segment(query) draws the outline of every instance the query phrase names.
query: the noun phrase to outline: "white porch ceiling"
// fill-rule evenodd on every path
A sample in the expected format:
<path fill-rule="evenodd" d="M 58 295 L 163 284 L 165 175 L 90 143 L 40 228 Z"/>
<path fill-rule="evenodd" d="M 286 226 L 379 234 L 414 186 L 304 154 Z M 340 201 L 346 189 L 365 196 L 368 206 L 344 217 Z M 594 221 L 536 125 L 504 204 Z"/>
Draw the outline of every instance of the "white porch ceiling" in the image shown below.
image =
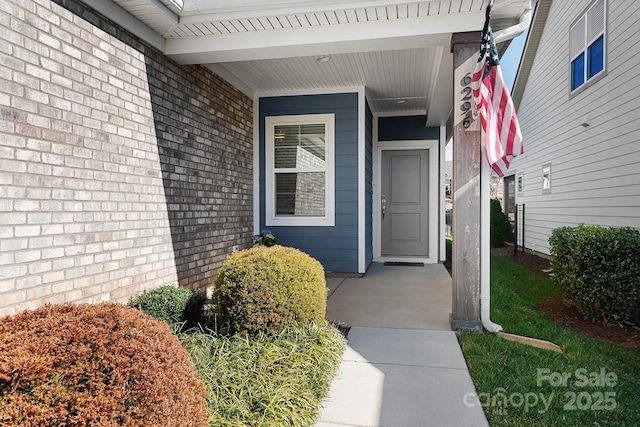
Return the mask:
<path fill-rule="evenodd" d="M 430 125 L 445 124 L 450 113 L 452 101 L 452 63 L 450 44 L 452 32 L 481 31 L 487 0 L 423 1 L 419 2 L 391 0 L 184 0 L 183 11 L 177 8 L 173 0 L 83 0 L 142 37 L 146 34 L 155 33 L 155 44 L 160 46 L 168 56 L 183 64 L 204 64 L 248 94 L 323 90 L 343 87 L 366 86 L 371 109 L 376 113 L 403 112 L 408 111 L 426 113 Z M 494 31 L 516 24 L 524 11 L 527 0 L 496 0 L 492 20 Z M 320 56 L 329 56 L 329 62 L 318 62 Z"/>

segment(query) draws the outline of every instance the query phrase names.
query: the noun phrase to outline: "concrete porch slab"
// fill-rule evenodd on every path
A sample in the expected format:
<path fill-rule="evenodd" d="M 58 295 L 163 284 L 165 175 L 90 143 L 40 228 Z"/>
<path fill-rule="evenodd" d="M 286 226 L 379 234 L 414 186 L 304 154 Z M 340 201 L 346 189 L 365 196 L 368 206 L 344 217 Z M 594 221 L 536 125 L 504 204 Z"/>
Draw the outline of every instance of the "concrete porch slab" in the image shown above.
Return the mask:
<path fill-rule="evenodd" d="M 348 345 L 337 375 L 332 382 L 329 396 L 323 401 L 320 417 L 315 427 L 368 427 L 489 426 L 481 406 L 474 406 L 476 392 L 455 334 L 450 330 L 448 321 L 452 303 L 452 281 L 443 265 L 428 265 L 424 267 L 403 267 L 374 264 L 363 278 L 334 278 L 327 306 L 327 318 L 351 326 L 348 338 Z"/>
<path fill-rule="evenodd" d="M 349 326 L 362 326 L 438 330 L 450 330 L 449 320 L 452 304 L 452 279 L 442 264 L 425 265 L 424 267 L 410 267 L 388 266 L 374 263 L 363 278 L 344 278 L 338 283 L 336 278 L 330 278 L 335 281 L 328 285 L 331 289 L 327 307 L 327 319 L 342 323 Z"/>
<path fill-rule="evenodd" d="M 482 407 L 465 405 L 465 395 L 475 396 L 475 390 L 469 374 L 463 369 L 448 369 L 388 364 L 373 364 L 354 362 L 344 362 L 336 379 L 332 384 L 330 395 L 322 409 L 320 421 L 316 426 L 337 426 L 335 425 L 366 427 L 417 427 L 440 426 L 457 427 L 488 426 Z M 467 398 L 467 402 L 473 402 L 476 398 Z"/>
<path fill-rule="evenodd" d="M 453 331 L 406 330 L 378 328 L 354 327 L 349 334 L 349 343 L 336 377 L 332 383 L 329 396 L 323 403 L 319 422 L 315 427 L 381 427 L 412 426 L 420 427 L 437 426 L 459 427 L 488 426 L 482 407 L 474 405 L 476 392 Z"/>
<path fill-rule="evenodd" d="M 379 364 L 391 364 L 437 368 L 460 369 L 466 370 L 467 366 L 459 347 L 457 339 L 454 333 L 450 331 L 437 331 L 379 328 L 353 327 L 349 333 L 348 339 L 349 345 L 343 356 L 343 361 Z"/>

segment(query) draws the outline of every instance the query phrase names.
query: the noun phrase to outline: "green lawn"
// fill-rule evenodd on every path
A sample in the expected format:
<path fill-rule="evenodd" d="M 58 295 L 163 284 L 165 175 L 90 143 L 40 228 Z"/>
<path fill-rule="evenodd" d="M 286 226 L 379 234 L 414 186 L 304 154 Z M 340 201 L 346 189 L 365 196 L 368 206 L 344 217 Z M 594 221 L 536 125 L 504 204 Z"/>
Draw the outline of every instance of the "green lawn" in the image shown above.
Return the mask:
<path fill-rule="evenodd" d="M 491 334 L 460 333 L 459 340 L 479 397 L 491 426 L 640 426 L 640 354 L 575 333 L 551 322 L 547 316 L 535 311 L 535 306 L 544 299 L 558 295 L 552 282 L 504 259 L 491 256 L 491 312 L 493 321 L 503 326 L 505 332 L 547 340 L 559 345 L 563 350 L 562 354 L 508 341 Z"/>

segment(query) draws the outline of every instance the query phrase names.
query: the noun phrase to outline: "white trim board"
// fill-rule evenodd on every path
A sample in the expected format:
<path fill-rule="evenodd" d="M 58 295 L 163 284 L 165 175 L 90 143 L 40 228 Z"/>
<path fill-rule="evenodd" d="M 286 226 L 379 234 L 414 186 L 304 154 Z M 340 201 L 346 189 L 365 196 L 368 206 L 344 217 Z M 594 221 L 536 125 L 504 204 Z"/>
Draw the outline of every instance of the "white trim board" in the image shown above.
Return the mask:
<path fill-rule="evenodd" d="M 294 96 L 317 95 L 338 94 L 359 93 L 365 90 L 364 86 L 350 86 L 348 87 L 322 88 L 312 89 L 281 90 L 275 91 L 256 91 L 255 94 L 256 99 L 264 98 Z"/>
<path fill-rule="evenodd" d="M 366 271 L 366 198 L 365 192 L 366 186 L 366 169 L 365 165 L 366 157 L 366 101 L 365 90 L 361 88 L 358 92 L 358 272 L 364 274 Z"/>
<path fill-rule="evenodd" d="M 259 102 L 259 97 L 254 94 L 253 103 L 253 184 L 253 225 L 254 235 L 261 233 L 260 226 L 260 191 L 261 187 L 260 176 L 260 140 L 259 135 L 260 125 Z"/>
<path fill-rule="evenodd" d="M 314 114 L 271 116 L 265 116 L 265 223 L 266 227 L 277 226 L 289 227 L 302 226 L 327 226 L 331 227 L 335 226 L 335 114 Z M 274 126 L 279 125 L 299 125 L 302 124 L 325 124 L 325 163 L 322 168 L 314 167 L 301 168 L 307 172 L 323 172 L 325 176 L 325 211 L 323 216 L 279 216 L 276 211 L 275 194 L 275 182 L 274 177 L 277 172 L 284 173 L 299 173 L 300 168 L 285 168 L 277 169 L 274 164 L 275 160 L 274 145 Z"/>
<path fill-rule="evenodd" d="M 98 0 L 81 0 L 86 4 L 109 19 L 147 42 L 164 53 L 166 53 L 166 39 L 164 38 L 154 30 L 124 9 L 118 5 L 110 1 Z"/>
<path fill-rule="evenodd" d="M 438 208 L 439 218 L 439 232 L 438 236 L 439 242 L 439 250 L 438 261 L 446 261 L 446 221 L 445 212 L 446 194 L 445 173 L 444 168 L 446 144 L 447 144 L 446 135 L 446 126 L 442 125 L 440 128 L 439 155 L 438 161 L 439 177 L 440 182 L 439 189 L 439 195 L 438 200 L 439 204 Z"/>

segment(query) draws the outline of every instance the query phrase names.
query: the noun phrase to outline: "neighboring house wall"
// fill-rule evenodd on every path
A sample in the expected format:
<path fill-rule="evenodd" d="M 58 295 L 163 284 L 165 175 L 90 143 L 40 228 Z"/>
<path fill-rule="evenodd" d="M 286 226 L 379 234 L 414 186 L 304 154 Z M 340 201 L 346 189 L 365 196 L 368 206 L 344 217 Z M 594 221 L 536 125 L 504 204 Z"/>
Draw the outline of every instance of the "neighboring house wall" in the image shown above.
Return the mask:
<path fill-rule="evenodd" d="M 358 272 L 358 93 L 338 93 L 331 94 L 272 97 L 264 97 L 259 99 L 260 123 L 259 135 L 260 153 L 260 182 L 265 184 L 265 117 L 312 114 L 335 114 L 335 226 L 330 227 L 320 226 L 269 226 L 268 228 L 276 235 L 278 244 L 299 248 L 321 262 L 327 272 Z M 265 185 L 260 185 L 260 227 L 265 230 Z"/>
<path fill-rule="evenodd" d="M 640 227 L 640 122 L 637 117 L 640 104 L 640 82 L 637 77 L 640 66 L 640 34 L 637 30 L 640 3 L 634 0 L 620 1 L 607 0 L 606 61 L 606 75 L 574 95 L 570 95 L 569 50 L 569 27 L 592 1 L 582 0 L 573 2 L 556 1 L 552 4 L 518 112 L 525 149 L 524 155 L 515 159 L 510 169 L 516 176 L 523 174 L 524 192 L 516 194 L 516 202 L 526 207 L 525 230 L 526 248 L 549 254 L 548 239 L 553 229 L 563 226 L 575 226 L 582 223 L 606 226 L 625 226 Z M 550 189 L 543 189 L 543 168 L 550 164 Z"/>
<path fill-rule="evenodd" d="M 205 287 L 213 282 L 217 268 L 234 245 L 249 246 L 252 232 L 252 101 L 202 66 L 179 66 L 152 48 L 88 9 L 85 3 L 69 0 L 54 2 L 25 0 L 18 2 L 3 2 L 0 11 L 1 51 L 0 84 L 0 315 L 14 313 L 46 303 L 124 301 L 140 291 L 178 282 L 187 287 Z"/>

